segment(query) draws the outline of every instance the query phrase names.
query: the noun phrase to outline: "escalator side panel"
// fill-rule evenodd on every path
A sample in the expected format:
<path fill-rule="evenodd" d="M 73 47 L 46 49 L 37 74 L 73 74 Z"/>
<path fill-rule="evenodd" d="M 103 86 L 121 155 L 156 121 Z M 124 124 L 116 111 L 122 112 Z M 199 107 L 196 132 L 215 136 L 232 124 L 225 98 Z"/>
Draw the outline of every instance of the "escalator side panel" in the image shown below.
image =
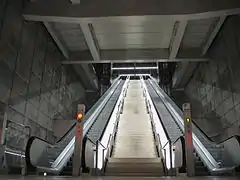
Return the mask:
<path fill-rule="evenodd" d="M 37 166 L 39 170 L 43 169 L 45 172 L 49 172 L 48 171 L 52 173 L 57 174 L 61 171 L 60 169 L 52 168 L 52 165 L 56 159 L 56 156 L 58 159 L 58 157 L 69 143 L 70 142 L 72 141 L 75 135 L 75 127 L 73 127 L 65 137 L 58 143 L 54 145 L 50 145 L 40 154 L 42 154 L 38 161 Z M 107 103 L 109 99 L 118 87 L 122 80 L 116 80 L 113 84 L 108 90 L 95 104 L 88 112 L 85 117 L 86 121 L 84 125 L 84 135 L 89 129 L 87 126 L 91 125 L 88 123 L 94 123 L 95 121 L 96 120 L 92 118 L 96 113 L 96 118 L 100 113 L 99 109 L 98 111 L 97 109 L 97 113 L 95 112 L 98 107 L 100 107 L 100 104 Z M 32 147 L 31 146 L 29 152 L 31 152 Z"/>
<path fill-rule="evenodd" d="M 209 139 L 198 129 L 193 123 L 193 135 L 194 145 L 195 149 L 198 154 L 204 161 L 205 165 L 207 165 L 210 171 L 215 172 L 223 173 L 226 171 L 231 171 L 235 165 L 234 164 L 229 153 L 225 151 L 223 145 L 219 145 L 213 142 L 209 141 Z M 171 113 L 176 113 L 177 118 L 174 116 L 175 123 L 183 130 L 183 126 L 181 120 L 183 121 L 184 118 L 183 113 L 181 110 L 163 90 L 159 87 L 155 81 L 151 78 L 149 82 L 154 88 L 154 89 L 158 91 L 158 94 L 160 99 L 164 100 L 164 104 Z M 220 160 L 221 164 L 217 164 Z M 171 112 L 174 111 L 176 112 Z"/>
<path fill-rule="evenodd" d="M 95 122 L 90 129 L 87 134 L 87 137 L 93 142 L 95 142 L 100 139 L 104 131 L 109 119 L 110 119 L 113 109 L 114 111 L 115 104 L 116 104 L 119 97 L 121 93 L 123 86 L 125 82 L 126 81 L 121 81 L 120 86 L 119 84 L 118 89 L 116 89 L 114 93 L 108 102 L 102 110 L 102 111 L 95 121 Z"/>
<path fill-rule="evenodd" d="M 155 91 L 149 82 L 149 81 L 146 80 L 145 83 L 148 90 L 148 92 L 152 100 L 156 110 L 165 129 L 167 133 L 169 138 L 170 138 L 171 142 L 173 142 L 179 138 L 181 136 L 183 136 L 183 134 L 182 132 L 176 124 L 173 118 L 164 105 Z"/>

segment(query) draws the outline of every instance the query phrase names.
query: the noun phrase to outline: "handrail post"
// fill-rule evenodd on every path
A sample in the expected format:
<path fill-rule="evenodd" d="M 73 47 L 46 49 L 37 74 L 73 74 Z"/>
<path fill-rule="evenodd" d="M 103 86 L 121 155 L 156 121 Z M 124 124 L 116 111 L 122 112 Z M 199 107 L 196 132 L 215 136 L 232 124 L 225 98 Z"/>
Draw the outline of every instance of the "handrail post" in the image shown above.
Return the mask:
<path fill-rule="evenodd" d="M 187 175 L 190 176 L 194 176 L 195 174 L 195 167 L 194 150 L 193 144 L 192 131 L 191 108 L 190 103 L 185 103 L 184 105 L 183 103 L 183 107 L 184 121 L 184 126 L 185 140 L 186 138 L 185 145 L 186 153 Z"/>
<path fill-rule="evenodd" d="M 81 173 L 82 161 L 81 163 L 82 157 L 82 148 L 83 130 L 83 126 L 85 109 L 85 105 L 84 104 L 80 104 L 78 105 L 77 114 L 77 120 L 76 129 L 75 142 L 74 155 L 73 164 L 73 168 L 72 175 L 75 176 L 79 176 Z"/>
<path fill-rule="evenodd" d="M 167 176 L 168 174 L 168 173 L 166 165 L 167 164 L 166 157 L 166 149 L 163 149 L 164 153 L 164 158 L 165 172 Z"/>
<path fill-rule="evenodd" d="M 95 166 L 95 175 L 97 175 L 98 163 L 98 153 L 99 143 L 97 140 L 96 147 L 96 153 Z"/>
<path fill-rule="evenodd" d="M 171 177 L 173 175 L 173 171 L 172 160 L 172 156 L 173 158 L 172 153 L 172 143 L 170 141 L 169 145 L 170 155 L 170 165 L 171 173 Z"/>

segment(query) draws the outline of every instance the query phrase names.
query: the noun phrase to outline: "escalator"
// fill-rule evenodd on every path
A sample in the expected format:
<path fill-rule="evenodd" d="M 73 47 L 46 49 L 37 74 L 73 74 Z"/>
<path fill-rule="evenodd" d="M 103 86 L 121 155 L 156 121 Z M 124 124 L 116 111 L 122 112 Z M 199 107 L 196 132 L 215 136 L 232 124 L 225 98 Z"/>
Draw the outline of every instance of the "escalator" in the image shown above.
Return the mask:
<path fill-rule="evenodd" d="M 121 113 L 116 132 L 113 146 L 110 157 L 108 159 L 105 170 L 105 175 L 110 176 L 164 176 L 164 164 L 163 166 L 161 155 L 156 147 L 153 127 L 151 123 L 150 117 L 147 111 L 143 89 L 141 86 L 141 80 L 130 80 L 126 95 L 124 99 L 124 105 Z"/>
<path fill-rule="evenodd" d="M 118 78 L 107 91 L 91 109 L 87 113 L 85 117 L 84 129 L 83 162 L 83 166 L 93 169 L 95 174 L 121 176 L 153 176 L 174 175 L 174 171 L 170 173 L 171 170 L 184 166 L 184 144 L 183 113 L 158 85 L 152 77 L 145 77 L 144 81 L 141 75 L 140 80 L 130 80 L 130 76 L 125 80 Z M 73 126 L 61 140 L 56 145 L 49 145 L 38 139 L 34 139 L 31 144 L 28 158 L 32 151 L 32 165 L 36 167 L 38 172 L 46 172 L 56 174 L 71 175 L 72 171 L 72 164 L 74 145 L 75 126 Z M 195 161 L 195 169 L 196 175 L 219 175 L 228 174 L 232 172 L 236 166 L 233 161 L 231 156 L 224 145 L 211 142 L 193 123 L 193 137 Z M 179 148 L 174 152 L 173 147 Z M 179 162 L 174 162 L 177 158 Z M 177 157 L 177 154 L 183 154 Z"/>
<path fill-rule="evenodd" d="M 209 140 L 197 127 L 193 124 L 193 135 L 194 153 L 196 161 L 195 164 L 195 169 L 196 175 L 220 175 L 231 174 L 236 166 L 237 166 L 234 162 L 226 147 L 222 144 L 217 144 Z M 156 81 L 151 77 L 144 81 L 145 82 L 148 92 L 150 96 L 157 111 L 159 117 L 172 144 L 180 137 L 183 137 L 184 128 L 184 124 L 183 120 L 184 118 L 183 113 L 180 108 L 176 105 L 158 85 Z"/>
<path fill-rule="evenodd" d="M 29 144 L 28 142 L 27 159 L 27 163 L 32 166 L 36 167 L 37 172 L 46 172 L 52 174 L 62 174 L 67 175 L 71 174 L 72 170 L 72 159 L 74 149 L 75 133 L 75 124 L 61 140 L 57 143 L 53 145 L 47 143 L 35 137 Z M 94 143 L 99 139 L 104 131 L 112 112 L 117 101 L 120 95 L 122 89 L 125 82 L 122 78 L 117 78 L 109 89 L 105 93 L 85 115 L 85 120 L 83 130 L 83 135 L 84 139 L 91 139 Z"/>

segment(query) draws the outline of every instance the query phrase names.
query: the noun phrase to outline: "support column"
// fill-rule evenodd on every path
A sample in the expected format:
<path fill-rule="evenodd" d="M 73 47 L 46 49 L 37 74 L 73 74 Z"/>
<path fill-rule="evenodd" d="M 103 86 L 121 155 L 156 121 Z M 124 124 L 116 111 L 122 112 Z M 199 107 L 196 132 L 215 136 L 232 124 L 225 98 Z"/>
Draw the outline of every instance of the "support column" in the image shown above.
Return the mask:
<path fill-rule="evenodd" d="M 195 174 L 195 165 L 194 150 L 192 136 L 192 129 L 191 112 L 191 108 L 190 103 L 186 103 L 184 104 L 183 105 L 184 121 L 185 139 L 186 158 L 186 162 L 187 174 L 189 176 L 194 176 Z"/>
<path fill-rule="evenodd" d="M 79 176 L 81 172 L 81 165 L 82 159 L 81 161 L 82 152 L 82 148 L 83 130 L 83 125 L 85 109 L 85 105 L 84 104 L 80 104 L 78 105 L 77 118 L 76 128 L 75 143 L 74 155 L 73 162 L 73 170 L 72 175 L 75 176 Z"/>

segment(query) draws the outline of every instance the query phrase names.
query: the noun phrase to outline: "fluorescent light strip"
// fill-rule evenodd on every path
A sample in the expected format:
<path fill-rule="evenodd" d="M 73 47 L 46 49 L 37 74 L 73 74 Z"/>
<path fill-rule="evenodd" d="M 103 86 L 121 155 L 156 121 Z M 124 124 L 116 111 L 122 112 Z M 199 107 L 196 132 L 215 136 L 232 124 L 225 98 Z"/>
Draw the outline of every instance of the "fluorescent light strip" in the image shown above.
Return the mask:
<path fill-rule="evenodd" d="M 112 68 L 112 70 L 145 70 L 158 69 L 158 67 L 116 67 Z"/>
<path fill-rule="evenodd" d="M 121 74 L 119 75 L 120 77 L 125 76 L 123 77 L 130 76 L 150 76 L 150 74 Z"/>

